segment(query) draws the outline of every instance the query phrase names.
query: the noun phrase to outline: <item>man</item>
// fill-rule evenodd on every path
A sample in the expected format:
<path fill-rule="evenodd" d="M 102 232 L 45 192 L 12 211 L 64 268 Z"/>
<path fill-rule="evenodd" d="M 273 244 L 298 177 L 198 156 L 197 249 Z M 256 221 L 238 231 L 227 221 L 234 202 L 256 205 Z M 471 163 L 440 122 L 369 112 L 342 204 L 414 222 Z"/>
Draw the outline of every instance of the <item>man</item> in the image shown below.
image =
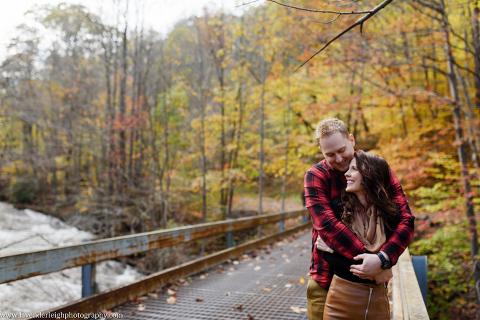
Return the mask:
<path fill-rule="evenodd" d="M 348 169 L 354 154 L 355 140 L 341 120 L 334 118 L 327 118 L 320 123 L 316 131 L 316 137 L 325 159 L 308 170 L 304 179 L 306 206 L 310 213 L 313 224 L 312 235 L 312 256 L 309 281 L 307 288 L 307 309 L 310 320 L 323 319 L 323 312 L 328 289 L 333 276 L 333 269 L 323 259 L 320 251 L 316 246 L 318 238 L 321 246 L 323 240 L 326 250 L 333 250 L 350 259 L 363 260 L 362 265 L 355 265 L 351 266 L 351 272 L 362 278 L 374 279 L 378 282 L 385 282 L 391 277 L 390 268 L 396 262 L 407 246 L 413 236 L 414 218 L 409 208 L 407 201 L 397 177 L 392 173 L 392 187 L 394 191 L 394 199 L 399 212 L 399 223 L 393 234 L 382 247 L 378 254 L 368 254 L 363 244 L 353 233 L 350 229 L 343 224 L 335 214 L 334 210 L 347 183 L 344 174 Z"/>

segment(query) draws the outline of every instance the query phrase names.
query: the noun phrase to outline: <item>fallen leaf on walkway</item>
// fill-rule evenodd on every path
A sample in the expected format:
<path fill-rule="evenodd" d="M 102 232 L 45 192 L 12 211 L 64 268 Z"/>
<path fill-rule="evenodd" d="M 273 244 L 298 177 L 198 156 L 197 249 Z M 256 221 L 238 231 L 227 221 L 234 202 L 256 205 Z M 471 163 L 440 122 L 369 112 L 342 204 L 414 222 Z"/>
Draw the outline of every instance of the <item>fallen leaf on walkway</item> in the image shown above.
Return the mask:
<path fill-rule="evenodd" d="M 255 281 L 256 286 L 257 285 L 260 284 L 260 281 L 256 280 L 258 281 Z"/>
<path fill-rule="evenodd" d="M 256 271 L 262 270 L 261 269 L 261 267 L 259 266 L 257 266 L 253 269 Z"/>
<path fill-rule="evenodd" d="M 141 297 L 136 297 L 135 300 L 136 302 L 140 302 L 149 298 L 143 296 Z"/>
<path fill-rule="evenodd" d="M 222 270 L 217 270 L 217 273 L 221 273 L 220 274 L 225 272 Z"/>
<path fill-rule="evenodd" d="M 138 311 L 144 311 L 146 308 L 146 306 L 142 304 L 141 303 L 138 307 Z"/>
<path fill-rule="evenodd" d="M 295 283 L 295 280 L 290 280 L 290 283 Z"/>
<path fill-rule="evenodd" d="M 158 298 L 158 294 L 154 293 L 148 293 L 148 297 L 149 296 L 153 298 Z"/>
<path fill-rule="evenodd" d="M 277 274 L 277 277 L 283 277 L 283 275 L 284 274 L 281 273 Z"/>
<path fill-rule="evenodd" d="M 306 282 L 306 279 L 304 278 L 300 278 L 299 281 L 299 283 L 303 283 L 302 284 Z"/>
<path fill-rule="evenodd" d="M 288 288 L 292 287 L 292 284 L 285 284 L 285 287 Z"/>
<path fill-rule="evenodd" d="M 202 274 L 202 275 L 199 276 L 199 279 L 203 279 L 202 280 L 206 278 L 206 276 Z"/>
<path fill-rule="evenodd" d="M 196 301 L 198 302 L 202 302 L 204 300 L 202 299 L 197 298 Z"/>
<path fill-rule="evenodd" d="M 233 261 L 233 265 L 238 265 L 240 263 L 237 261 Z"/>
<path fill-rule="evenodd" d="M 256 319 L 254 317 L 249 314 L 247 315 L 248 317 L 248 319 L 252 320 Z"/>
<path fill-rule="evenodd" d="M 226 296 L 230 295 L 230 292 L 225 292 L 225 294 Z"/>
<path fill-rule="evenodd" d="M 105 315 L 112 315 L 112 311 L 105 309 L 101 310 L 101 314 L 102 313 Z"/>
<path fill-rule="evenodd" d="M 268 292 L 272 290 L 269 288 L 264 288 L 264 291 Z"/>
<path fill-rule="evenodd" d="M 244 306 L 240 305 L 234 308 L 237 308 L 235 309 L 241 310 L 244 308 L 242 307 Z"/>
<path fill-rule="evenodd" d="M 167 291 L 168 295 L 174 295 L 176 292 L 174 290 L 168 289 Z"/>
<path fill-rule="evenodd" d="M 302 308 L 295 306 L 290 306 L 291 310 L 295 312 L 296 313 L 307 312 L 307 309 L 306 308 Z"/>
<path fill-rule="evenodd" d="M 290 306 L 291 310 L 296 313 L 301 313 L 300 308 L 295 306 Z"/>
<path fill-rule="evenodd" d="M 168 304 L 175 304 L 177 302 L 178 298 L 176 294 L 175 294 L 171 296 L 167 299 L 166 300 Z"/>

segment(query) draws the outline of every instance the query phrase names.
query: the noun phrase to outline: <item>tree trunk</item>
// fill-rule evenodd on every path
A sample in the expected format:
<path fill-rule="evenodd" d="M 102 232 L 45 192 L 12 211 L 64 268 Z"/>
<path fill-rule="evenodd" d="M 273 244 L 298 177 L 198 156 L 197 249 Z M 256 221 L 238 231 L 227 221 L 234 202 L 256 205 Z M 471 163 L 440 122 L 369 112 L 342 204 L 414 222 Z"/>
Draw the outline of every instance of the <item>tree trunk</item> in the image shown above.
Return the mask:
<path fill-rule="evenodd" d="M 120 184 L 120 195 L 122 196 L 121 201 L 124 205 L 126 203 L 126 199 L 124 198 L 127 185 L 126 184 L 127 167 L 126 154 L 126 134 L 127 134 L 125 126 L 126 116 L 126 89 L 127 67 L 127 22 L 125 22 L 125 28 L 123 34 L 122 48 L 121 73 L 120 85 L 119 108 L 119 119 L 121 127 L 120 129 L 119 144 L 120 170 L 119 174 Z M 126 11 L 125 16 L 126 18 Z"/>
<path fill-rule="evenodd" d="M 238 156 L 240 148 L 243 126 L 245 103 L 244 99 L 245 79 L 244 75 L 247 71 L 246 64 L 246 52 L 245 45 L 246 43 L 244 34 L 245 18 L 242 14 L 241 19 L 241 34 L 239 42 L 240 69 L 238 81 L 238 92 L 237 96 L 238 106 L 238 118 L 233 124 L 232 137 L 231 139 L 236 147 L 230 152 L 229 161 L 229 168 L 234 171 L 238 165 Z M 233 200 L 235 187 L 236 179 L 232 178 L 230 182 L 228 194 L 228 201 L 227 218 L 231 218 Z"/>
<path fill-rule="evenodd" d="M 260 114 L 260 146 L 259 159 L 260 163 L 259 168 L 259 204 L 258 215 L 262 215 L 263 211 L 262 207 L 263 195 L 263 179 L 264 171 L 263 173 L 264 155 L 264 120 L 265 116 L 264 112 L 265 100 L 266 78 L 266 60 L 265 62 L 266 54 L 265 42 L 266 40 L 266 31 L 265 27 L 266 19 L 266 7 L 264 7 L 263 10 L 262 32 L 263 38 L 262 46 L 261 67 L 261 91 Z M 258 225 L 258 238 L 260 238 L 262 231 L 262 227 Z"/>
<path fill-rule="evenodd" d="M 445 39 L 445 53 L 447 57 L 448 79 L 450 89 L 451 97 L 453 101 L 453 113 L 456 136 L 458 146 L 457 149 L 459 161 L 462 169 L 462 178 L 464 183 L 466 204 L 466 215 L 469 221 L 471 240 L 471 252 L 472 260 L 474 260 L 474 267 L 475 287 L 477 290 L 477 305 L 480 305 L 480 293 L 477 288 L 480 286 L 480 268 L 478 265 L 478 259 L 477 257 L 479 252 L 478 237 L 476 229 L 476 222 L 473 203 L 467 160 L 466 155 L 466 151 L 461 120 L 461 111 L 459 103 L 459 95 L 457 83 L 457 79 L 455 75 L 455 62 L 450 41 L 449 26 L 444 0 L 441 0 L 442 12 L 443 28 Z M 480 313 L 477 313 L 477 318 L 480 318 Z"/>
<path fill-rule="evenodd" d="M 478 1 L 475 1 L 475 6 L 473 12 L 472 20 L 473 24 L 472 33 L 472 40 L 474 51 L 475 72 L 474 76 L 475 94 L 475 100 L 476 108 L 480 110 L 480 26 L 479 28 L 480 20 L 479 22 L 480 17 L 478 5 Z"/>
<path fill-rule="evenodd" d="M 285 212 L 285 206 L 286 190 L 287 178 L 288 174 L 289 156 L 290 123 L 290 108 L 291 110 L 290 103 L 290 75 L 287 75 L 287 108 L 285 125 L 286 127 L 286 137 L 285 158 L 284 171 L 282 187 L 282 197 L 281 212 Z M 288 67 L 287 68 L 287 72 L 289 72 Z"/>
<path fill-rule="evenodd" d="M 201 45 L 200 32 L 199 28 L 197 28 L 197 60 L 199 64 L 198 86 L 200 93 L 200 101 L 199 101 L 201 121 L 200 138 L 201 164 L 202 186 L 201 190 L 202 206 L 202 221 L 205 223 L 207 219 L 207 209 L 206 186 L 206 164 L 205 141 L 205 84 L 206 80 L 205 69 L 205 63 L 203 53 L 203 49 Z M 204 238 L 202 241 L 201 256 L 204 256 L 205 250 L 206 241 Z"/>
<path fill-rule="evenodd" d="M 470 149 L 471 154 L 471 158 L 475 168 L 479 168 L 478 159 L 478 155 L 480 155 L 479 143 L 479 133 L 477 128 L 472 122 L 474 119 L 473 104 L 466 82 L 459 69 L 455 68 L 457 78 L 459 79 L 460 83 L 465 99 L 467 103 L 468 109 L 464 111 L 468 133 L 467 137 Z"/>

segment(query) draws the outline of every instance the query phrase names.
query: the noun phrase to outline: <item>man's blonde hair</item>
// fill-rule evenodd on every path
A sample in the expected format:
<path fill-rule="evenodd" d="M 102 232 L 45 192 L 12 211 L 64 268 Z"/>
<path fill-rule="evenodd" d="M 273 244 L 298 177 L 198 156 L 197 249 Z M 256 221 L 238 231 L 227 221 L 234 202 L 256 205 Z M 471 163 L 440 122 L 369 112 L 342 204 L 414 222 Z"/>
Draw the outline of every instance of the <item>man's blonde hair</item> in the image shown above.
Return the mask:
<path fill-rule="evenodd" d="M 316 130 L 316 134 L 315 136 L 318 142 L 319 143 L 320 143 L 320 139 L 324 137 L 327 137 L 334 133 L 339 132 L 346 138 L 348 139 L 349 137 L 349 133 L 347 128 L 344 122 L 343 121 L 336 118 L 324 118 L 319 124 Z"/>

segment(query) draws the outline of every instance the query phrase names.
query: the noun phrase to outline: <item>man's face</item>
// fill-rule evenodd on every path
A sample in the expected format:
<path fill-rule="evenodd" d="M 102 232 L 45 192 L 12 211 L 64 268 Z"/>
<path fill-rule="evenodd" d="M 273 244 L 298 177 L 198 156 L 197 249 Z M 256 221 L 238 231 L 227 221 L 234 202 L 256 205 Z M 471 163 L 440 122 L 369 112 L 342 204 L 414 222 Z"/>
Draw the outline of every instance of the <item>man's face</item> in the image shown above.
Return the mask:
<path fill-rule="evenodd" d="M 355 141 L 353 135 L 350 135 L 349 139 L 345 138 L 340 132 L 336 132 L 326 137 L 320 138 L 320 147 L 325 158 L 330 165 L 335 169 L 342 172 L 346 172 L 348 170 L 350 162 L 354 156 L 354 149 Z"/>

